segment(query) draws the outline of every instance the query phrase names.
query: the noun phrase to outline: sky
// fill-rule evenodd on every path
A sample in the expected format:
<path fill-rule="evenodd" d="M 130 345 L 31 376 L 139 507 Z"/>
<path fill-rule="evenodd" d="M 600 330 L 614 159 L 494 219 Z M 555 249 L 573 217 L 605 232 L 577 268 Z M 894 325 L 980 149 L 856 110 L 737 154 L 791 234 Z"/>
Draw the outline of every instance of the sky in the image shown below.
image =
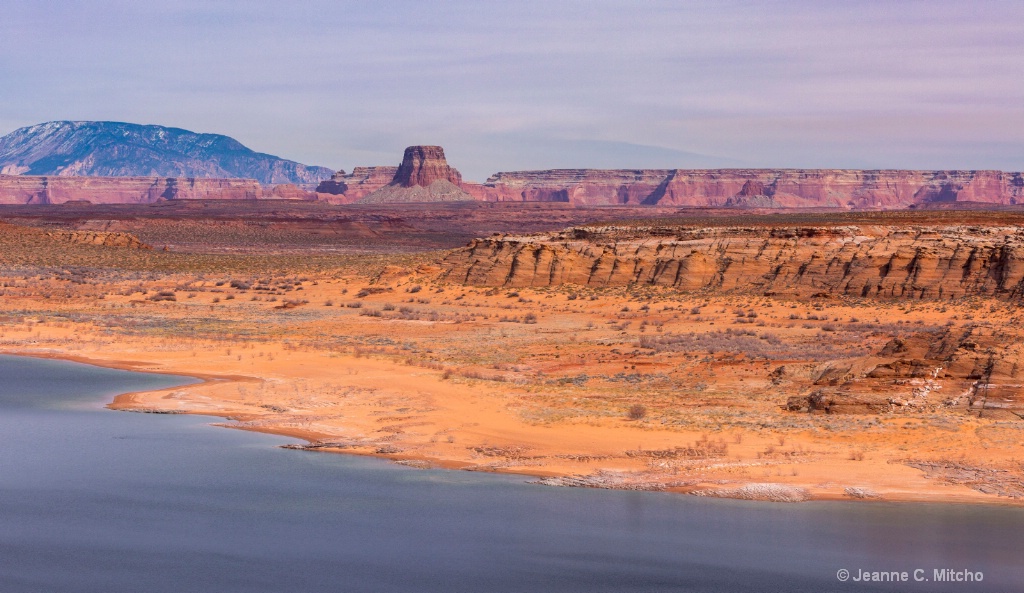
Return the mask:
<path fill-rule="evenodd" d="M 481 181 L 496 171 L 571 167 L 640 168 L 780 167 L 817 168 L 1024 169 L 1024 2 L 1014 1 L 665 1 L 555 0 L 281 1 L 176 0 L 172 3 L 119 0 L 40 1 L 0 0 L 0 136 L 20 127 L 53 120 L 106 120 L 165 125 L 232 136 L 251 148 L 309 164 L 340 168 L 398 163 L 406 145 L 439 144 L 466 179 Z"/>

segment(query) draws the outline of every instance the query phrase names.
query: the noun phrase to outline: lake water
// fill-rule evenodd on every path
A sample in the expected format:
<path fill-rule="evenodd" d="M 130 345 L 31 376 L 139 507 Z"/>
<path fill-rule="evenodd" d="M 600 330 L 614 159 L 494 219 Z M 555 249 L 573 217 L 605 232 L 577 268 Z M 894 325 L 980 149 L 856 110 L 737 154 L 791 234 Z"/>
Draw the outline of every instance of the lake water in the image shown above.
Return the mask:
<path fill-rule="evenodd" d="M 702 499 L 672 494 L 552 488 L 528 484 L 527 478 L 405 468 L 381 460 L 281 449 L 290 439 L 210 427 L 211 418 L 114 412 L 102 408 L 117 393 L 182 384 L 190 379 L 124 372 L 59 361 L 0 356 L 0 592 L 464 592 L 588 592 L 669 591 L 721 592 L 930 591 L 1014 591 L 1024 589 L 1024 510 L 998 507 L 873 503 L 774 504 Z M 911 582 L 871 584 L 837 580 L 838 570 L 907 571 Z M 928 578 L 944 568 L 983 573 L 982 583 L 912 582 L 915 568 Z"/>

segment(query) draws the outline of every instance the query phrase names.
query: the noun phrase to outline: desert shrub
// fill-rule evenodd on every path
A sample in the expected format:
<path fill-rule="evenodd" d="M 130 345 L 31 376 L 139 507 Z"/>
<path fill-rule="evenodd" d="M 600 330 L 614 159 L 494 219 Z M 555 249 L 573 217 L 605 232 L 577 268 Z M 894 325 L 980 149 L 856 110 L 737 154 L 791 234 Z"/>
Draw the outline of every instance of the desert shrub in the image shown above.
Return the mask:
<path fill-rule="evenodd" d="M 281 309 L 291 309 L 306 304 L 308 304 L 309 300 L 297 299 L 287 299 L 282 301 L 282 303 L 274 308 Z"/>
<path fill-rule="evenodd" d="M 159 291 L 159 292 L 149 297 L 149 300 L 154 301 L 176 301 L 176 294 L 172 291 Z"/>
<path fill-rule="evenodd" d="M 640 404 L 634 404 L 629 408 L 627 413 L 627 417 L 632 420 L 638 420 L 642 419 L 647 416 L 647 409 L 644 405 Z"/>
<path fill-rule="evenodd" d="M 370 295 L 383 293 L 388 291 L 390 289 L 379 287 L 368 287 L 361 290 L 356 294 L 356 298 L 363 298 Z"/>

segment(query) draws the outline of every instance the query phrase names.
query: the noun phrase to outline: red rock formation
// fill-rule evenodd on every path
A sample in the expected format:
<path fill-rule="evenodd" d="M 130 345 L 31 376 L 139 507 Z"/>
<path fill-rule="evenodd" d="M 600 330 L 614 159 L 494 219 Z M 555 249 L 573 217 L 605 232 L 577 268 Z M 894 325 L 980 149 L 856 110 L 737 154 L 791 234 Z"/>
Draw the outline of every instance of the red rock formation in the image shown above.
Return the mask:
<path fill-rule="evenodd" d="M 255 180 L 236 179 L 181 178 L 131 177 L 0 176 L 0 204 L 56 204 L 79 201 L 101 204 L 136 203 L 150 203 L 162 200 L 183 199 L 223 199 L 234 200 L 257 199 L 263 196 L 263 190 Z"/>
<path fill-rule="evenodd" d="M 117 178 L 0 176 L 0 203 L 58 203 L 80 200 L 102 203 L 146 203 L 164 199 L 249 199 L 264 198 L 320 200 L 336 203 L 368 202 L 373 203 L 448 201 L 535 202 L 558 202 L 578 206 L 621 205 L 655 205 L 673 207 L 730 208 L 826 208 L 843 210 L 894 209 L 922 206 L 933 208 L 965 203 L 1009 205 L 1024 204 L 1024 174 L 995 171 L 948 171 L 801 169 L 726 169 L 710 170 L 660 169 L 615 170 L 571 169 L 496 173 L 483 184 L 465 183 L 460 173 L 448 164 L 441 146 L 414 146 L 407 148 L 400 167 L 356 167 L 350 175 L 340 170 L 310 193 L 295 186 L 284 185 L 269 189 L 261 188 L 254 180 L 138 177 Z"/>
<path fill-rule="evenodd" d="M 403 187 L 411 187 L 416 186 L 427 187 L 439 180 L 445 180 L 457 186 L 462 185 L 462 177 L 459 172 L 447 164 L 443 148 L 439 146 L 409 146 L 405 151 L 402 163 L 399 167 L 392 182 Z"/>
<path fill-rule="evenodd" d="M 522 287 L 567 284 L 600 287 L 646 284 L 673 287 L 682 291 L 714 291 L 810 297 L 817 294 L 880 298 L 945 299 L 982 295 L 1019 299 L 1024 297 L 1024 232 L 1019 227 L 901 226 L 850 225 L 830 227 L 754 228 L 660 227 L 583 227 L 552 235 L 494 237 L 474 240 L 468 247 L 451 253 L 445 260 L 447 278 L 471 285 Z"/>
<path fill-rule="evenodd" d="M 462 178 L 459 172 L 447 164 L 443 150 L 440 146 L 410 146 L 405 151 L 402 164 L 398 168 L 392 181 L 387 185 L 359 199 L 360 202 L 373 203 L 447 202 L 452 201 L 473 201 L 475 197 L 462 189 Z"/>
<path fill-rule="evenodd" d="M 318 193 L 305 190 L 293 184 L 280 184 L 269 188 L 264 188 L 263 193 L 263 198 L 313 201 L 318 200 Z"/>
<path fill-rule="evenodd" d="M 834 414 L 895 412 L 902 411 L 930 412 L 939 409 L 955 409 L 985 418 L 1019 421 L 1024 415 L 1024 385 L 1020 383 L 1019 370 L 1024 363 L 1024 348 L 1001 328 L 970 324 L 961 328 L 928 328 L 918 333 L 894 337 L 879 351 L 869 356 L 827 362 L 812 371 L 812 392 L 789 398 L 785 406 L 789 411 Z"/>
<path fill-rule="evenodd" d="M 79 231 L 54 231 L 45 233 L 47 237 L 59 241 L 76 244 L 90 245 L 108 247 L 118 247 L 151 250 L 151 246 L 142 242 L 133 234 L 121 232 Z"/>
<path fill-rule="evenodd" d="M 997 171 L 807 170 L 724 169 L 719 170 L 604 170 L 573 169 L 497 173 L 477 189 L 469 189 L 478 199 L 493 201 L 553 201 L 584 205 L 636 204 L 701 207 L 823 207 L 845 209 L 893 209 L 925 204 L 952 202 L 978 202 L 1007 205 L 1024 203 L 1024 174 Z"/>
<path fill-rule="evenodd" d="M 640 204 L 665 181 L 667 171 L 657 170 L 613 170 L 566 169 L 558 170 L 514 172 L 504 172 L 493 175 L 475 192 L 478 198 L 487 201 L 523 201 L 564 202 L 580 205 L 611 204 Z"/>
<path fill-rule="evenodd" d="M 316 189 L 317 194 L 336 196 L 327 200 L 339 203 L 348 203 L 356 201 L 392 182 L 398 170 L 396 166 L 378 166 L 376 167 L 355 167 L 351 174 L 346 174 L 344 170 L 340 170 L 333 175 L 331 179 L 320 183 Z"/>

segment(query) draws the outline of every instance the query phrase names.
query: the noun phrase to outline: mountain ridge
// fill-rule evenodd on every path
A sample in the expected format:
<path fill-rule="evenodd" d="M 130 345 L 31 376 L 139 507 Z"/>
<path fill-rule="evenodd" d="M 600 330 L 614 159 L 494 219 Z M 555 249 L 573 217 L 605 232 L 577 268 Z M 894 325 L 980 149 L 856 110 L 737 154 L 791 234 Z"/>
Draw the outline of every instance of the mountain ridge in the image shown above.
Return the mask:
<path fill-rule="evenodd" d="M 77 121 L 61 120 L 20 128 L 0 138 L 0 173 L 8 175 L 194 178 L 251 178 L 265 184 L 315 184 L 331 177 L 334 169 L 307 165 L 252 150 L 230 136 L 194 132 L 180 128 L 109 121 Z"/>

